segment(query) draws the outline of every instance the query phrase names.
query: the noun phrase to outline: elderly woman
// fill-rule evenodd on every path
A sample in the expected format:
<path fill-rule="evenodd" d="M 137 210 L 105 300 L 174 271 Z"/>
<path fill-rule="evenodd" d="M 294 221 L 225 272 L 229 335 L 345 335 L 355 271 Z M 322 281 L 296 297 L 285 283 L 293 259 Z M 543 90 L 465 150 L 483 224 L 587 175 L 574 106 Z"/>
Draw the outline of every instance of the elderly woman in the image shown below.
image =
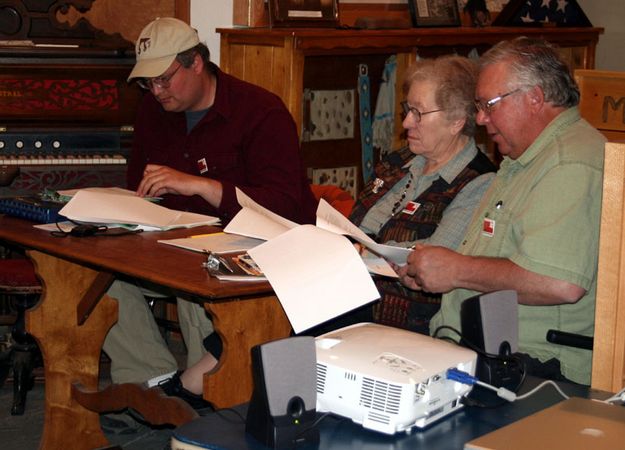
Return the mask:
<path fill-rule="evenodd" d="M 473 136 L 476 126 L 474 101 L 477 67 L 471 60 L 458 56 L 444 56 L 439 58 L 421 60 L 409 68 L 404 78 L 403 126 L 406 131 L 408 146 L 390 154 L 376 166 L 375 177 L 364 189 L 354 207 L 350 219 L 378 242 L 407 247 L 420 243 L 456 248 L 460 243 L 474 210 L 494 175 L 495 167 L 485 155 L 477 149 Z M 369 320 L 428 334 L 429 320 L 440 308 L 440 296 L 412 291 L 393 280 L 378 280 L 377 285 L 382 299 L 372 307 L 365 307 L 327 324 L 320 331 L 357 321 Z"/>

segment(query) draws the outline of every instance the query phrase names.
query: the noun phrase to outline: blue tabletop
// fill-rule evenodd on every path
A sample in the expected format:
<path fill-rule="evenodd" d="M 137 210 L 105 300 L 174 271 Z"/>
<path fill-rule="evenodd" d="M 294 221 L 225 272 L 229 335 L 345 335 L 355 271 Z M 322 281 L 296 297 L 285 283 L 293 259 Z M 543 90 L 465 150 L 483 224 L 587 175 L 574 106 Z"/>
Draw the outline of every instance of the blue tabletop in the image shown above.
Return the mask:
<path fill-rule="evenodd" d="M 408 434 L 401 432 L 391 436 L 365 429 L 349 420 L 332 415 L 325 417 L 319 422 L 320 444 L 296 446 L 298 450 L 311 450 L 315 449 L 332 450 L 401 450 L 405 449 L 452 450 L 461 450 L 466 442 L 548 407 L 565 399 L 551 386 L 547 385 L 528 398 L 511 403 L 501 400 L 500 406 L 488 407 L 466 406 L 461 410 L 436 422 L 424 429 L 414 429 Z M 240 405 L 230 410 L 224 410 L 199 418 L 176 429 L 173 437 L 189 443 L 196 442 L 197 448 L 239 450 L 264 450 L 268 448 L 245 433 L 245 416 L 248 405 Z M 607 398 L 609 394 L 572 384 L 557 383 L 567 395 L 582 397 Z M 539 384 L 541 380 L 529 377 L 520 392 L 526 391 Z M 486 394 L 485 401 L 492 405 L 492 398 Z M 475 396 L 480 400 L 480 395 Z"/>

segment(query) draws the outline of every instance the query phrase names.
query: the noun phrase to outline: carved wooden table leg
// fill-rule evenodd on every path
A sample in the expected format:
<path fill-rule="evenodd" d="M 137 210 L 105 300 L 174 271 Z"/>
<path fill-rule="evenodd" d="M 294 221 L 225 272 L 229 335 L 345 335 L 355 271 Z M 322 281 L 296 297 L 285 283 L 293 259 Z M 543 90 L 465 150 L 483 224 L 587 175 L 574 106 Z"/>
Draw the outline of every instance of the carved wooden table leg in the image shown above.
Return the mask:
<path fill-rule="evenodd" d="M 91 311 L 89 317 L 81 324 L 83 318 L 78 317 L 79 305 L 84 296 L 101 277 L 101 273 L 38 251 L 28 252 L 45 289 L 38 305 L 27 312 L 26 327 L 38 342 L 43 356 L 45 373 L 45 417 L 43 434 L 40 449 L 91 449 L 108 445 L 108 441 L 101 430 L 98 413 L 90 411 L 78 404 L 71 395 L 71 383 L 78 382 L 90 389 L 97 389 L 98 383 L 100 351 L 106 334 L 117 318 L 117 303 L 105 294 Z"/>
<path fill-rule="evenodd" d="M 215 329 L 223 340 L 223 352 L 219 362 L 215 369 L 204 376 L 204 398 L 218 408 L 229 407 L 249 401 L 253 387 L 250 350 L 253 346 L 289 336 L 291 332 L 291 326 L 277 298 L 272 295 L 258 298 L 232 299 L 227 301 L 205 303 L 205 308 L 212 316 Z"/>

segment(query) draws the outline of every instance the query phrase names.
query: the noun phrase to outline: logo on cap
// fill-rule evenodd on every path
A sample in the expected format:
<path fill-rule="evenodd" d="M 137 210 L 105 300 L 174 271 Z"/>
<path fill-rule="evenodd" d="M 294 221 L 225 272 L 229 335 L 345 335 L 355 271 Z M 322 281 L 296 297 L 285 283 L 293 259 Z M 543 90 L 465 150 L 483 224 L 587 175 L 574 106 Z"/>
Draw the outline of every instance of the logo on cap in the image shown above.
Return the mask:
<path fill-rule="evenodd" d="M 139 55 L 148 50 L 150 46 L 151 39 L 152 38 L 149 37 L 145 38 L 141 38 L 137 46 L 137 52 Z"/>

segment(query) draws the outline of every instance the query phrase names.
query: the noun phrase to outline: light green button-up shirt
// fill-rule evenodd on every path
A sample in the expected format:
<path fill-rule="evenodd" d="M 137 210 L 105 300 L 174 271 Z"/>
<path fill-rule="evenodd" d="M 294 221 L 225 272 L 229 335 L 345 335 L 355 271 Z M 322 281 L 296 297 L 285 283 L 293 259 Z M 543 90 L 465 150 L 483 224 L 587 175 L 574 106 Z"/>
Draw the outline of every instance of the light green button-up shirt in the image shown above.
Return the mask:
<path fill-rule="evenodd" d="M 589 336 L 593 333 L 603 168 L 603 154 L 605 138 L 581 117 L 577 108 L 570 108 L 555 118 L 528 149 L 516 160 L 504 159 L 495 179 L 476 212 L 459 251 L 468 255 L 507 258 L 524 269 L 578 285 L 586 289 L 586 295 L 576 303 L 548 306 L 519 305 L 519 350 L 543 361 L 556 358 L 560 361 L 563 375 L 574 382 L 590 384 L 591 351 L 548 343 L 545 336 L 550 328 Z M 460 330 L 460 302 L 478 293 L 470 290 L 457 289 L 443 296 L 441 309 L 431 321 L 431 331 L 442 325 L 449 325 Z M 495 221 L 493 234 L 483 232 L 485 218 Z"/>

